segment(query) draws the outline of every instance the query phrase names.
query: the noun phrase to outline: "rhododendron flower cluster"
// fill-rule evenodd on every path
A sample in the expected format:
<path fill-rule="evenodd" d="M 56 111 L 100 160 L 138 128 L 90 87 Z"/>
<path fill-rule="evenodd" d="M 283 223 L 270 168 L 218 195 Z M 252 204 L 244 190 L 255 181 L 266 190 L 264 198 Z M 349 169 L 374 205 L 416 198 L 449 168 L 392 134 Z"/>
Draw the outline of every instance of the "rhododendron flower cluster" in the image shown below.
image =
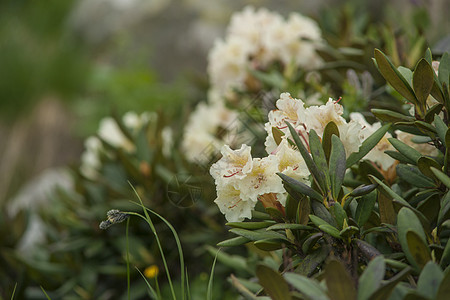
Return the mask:
<path fill-rule="evenodd" d="M 310 130 L 315 130 L 318 135 L 322 137 L 325 126 L 330 122 L 337 124 L 347 157 L 350 153 L 358 150 L 364 137 L 363 126 L 355 121 L 347 122 L 342 116 L 343 108 L 337 101 L 329 100 L 326 105 L 306 107 L 303 101 L 291 97 L 289 93 L 282 93 L 276 104 L 278 109 L 270 111 L 268 117 L 269 121 L 265 125 L 267 133 L 267 138 L 265 143 L 268 156 L 261 158 L 252 158 L 250 146 L 244 145 L 238 150 L 232 150 L 226 144 L 222 149 L 222 158 L 211 167 L 210 172 L 214 179 L 217 189 L 217 198 L 215 202 L 228 221 L 238 221 L 251 217 L 251 212 L 259 199 L 264 205 L 279 208 L 285 204 L 285 200 L 287 195 L 281 180 L 276 174 L 280 172 L 297 180 L 308 183 L 309 171 L 299 151 L 294 148 L 287 139 L 292 137 L 285 122 L 290 122 L 308 148 L 308 135 Z M 274 136 L 274 129 L 280 136 L 278 143 Z"/>
<path fill-rule="evenodd" d="M 249 78 L 248 68 L 259 69 L 264 69 L 274 62 L 279 62 L 286 66 L 291 65 L 305 69 L 310 70 L 320 65 L 321 61 L 315 50 L 317 46 L 321 41 L 321 32 L 317 24 L 311 19 L 294 12 L 286 20 L 280 15 L 263 8 L 256 10 L 252 7 L 247 7 L 242 11 L 233 15 L 224 40 L 217 40 L 209 55 L 208 71 L 213 89 L 217 89 L 223 96 L 235 89 L 244 90 Z"/>

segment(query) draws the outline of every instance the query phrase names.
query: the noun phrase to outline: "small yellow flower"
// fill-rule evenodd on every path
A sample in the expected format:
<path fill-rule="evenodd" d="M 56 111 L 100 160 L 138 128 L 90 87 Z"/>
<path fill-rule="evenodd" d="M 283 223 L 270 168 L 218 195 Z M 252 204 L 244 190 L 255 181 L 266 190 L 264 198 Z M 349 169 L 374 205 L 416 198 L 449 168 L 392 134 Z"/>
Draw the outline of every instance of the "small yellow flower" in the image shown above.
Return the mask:
<path fill-rule="evenodd" d="M 157 265 L 152 265 L 148 267 L 144 270 L 144 275 L 148 278 L 154 278 L 158 275 L 159 271 L 159 269 Z"/>

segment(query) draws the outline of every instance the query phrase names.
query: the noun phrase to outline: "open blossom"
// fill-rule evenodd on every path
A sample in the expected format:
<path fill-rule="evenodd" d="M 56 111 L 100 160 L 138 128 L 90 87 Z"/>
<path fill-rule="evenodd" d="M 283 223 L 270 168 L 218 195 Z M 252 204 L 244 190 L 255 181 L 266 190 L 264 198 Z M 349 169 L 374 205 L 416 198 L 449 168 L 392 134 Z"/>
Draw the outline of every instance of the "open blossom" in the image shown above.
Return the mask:
<path fill-rule="evenodd" d="M 302 100 L 291 97 L 289 93 L 282 93 L 279 100 L 276 102 L 277 110 L 274 110 L 269 113 L 269 121 L 264 125 L 267 132 L 267 137 L 265 143 L 267 153 L 272 153 L 276 150 L 277 144 L 273 135 L 273 128 L 281 131 L 283 135 L 287 138 L 291 137 L 290 131 L 285 123 L 286 121 L 290 123 L 301 137 L 307 147 L 308 134 L 312 128 L 321 137 L 326 126 L 330 122 L 334 122 L 337 126 L 339 130 L 341 139 L 345 149 L 347 157 L 353 152 L 358 150 L 364 137 L 361 131 L 363 126 L 354 121 L 347 122 L 341 115 L 343 114 L 343 106 L 331 99 L 324 105 L 307 107 L 306 109 Z"/>
<path fill-rule="evenodd" d="M 292 65 L 308 70 L 312 69 L 320 65 L 321 61 L 315 50 L 321 42 L 321 32 L 317 24 L 312 20 L 297 13 L 292 13 L 287 20 L 280 15 L 261 8 L 257 10 L 252 7 L 246 7 L 244 10 L 233 15 L 224 40 L 218 40 L 210 52 L 208 58 L 208 72 L 213 88 L 217 90 L 223 95 L 229 95 L 235 89 L 245 90 L 250 77 L 249 69 L 263 69 L 275 62 L 280 62 L 285 66 Z"/>
<path fill-rule="evenodd" d="M 215 180 L 217 191 L 217 197 L 215 202 L 228 221 L 241 221 L 245 218 L 251 218 L 251 213 L 259 199 L 268 197 L 284 206 L 286 197 L 286 192 L 283 186 L 281 179 L 276 173 L 280 171 L 280 160 L 276 155 L 271 155 L 261 158 L 252 158 L 250 153 L 251 149 L 248 145 L 242 145 L 240 149 L 234 151 L 225 145 L 222 149 L 222 158 L 217 162 L 211 166 L 210 172 Z M 281 169 L 284 171 L 288 168 L 284 165 Z M 293 168 L 297 168 L 295 164 Z"/>

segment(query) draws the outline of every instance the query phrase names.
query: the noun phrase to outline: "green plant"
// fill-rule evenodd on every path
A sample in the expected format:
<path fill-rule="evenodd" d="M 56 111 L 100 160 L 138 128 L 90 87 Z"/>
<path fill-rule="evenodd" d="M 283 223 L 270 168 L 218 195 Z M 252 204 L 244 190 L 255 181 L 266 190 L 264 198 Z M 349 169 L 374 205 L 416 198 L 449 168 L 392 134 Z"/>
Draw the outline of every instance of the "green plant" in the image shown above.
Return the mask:
<path fill-rule="evenodd" d="M 363 142 L 358 151 L 346 158 L 338 127 L 332 121 L 325 127 L 322 139 L 313 130 L 309 131 L 308 142 L 304 141 L 291 124 L 287 123 L 294 144 L 303 158 L 311 175 L 310 185 L 280 173 L 285 189 L 289 194 L 284 210 L 266 207 L 264 212 L 255 212 L 252 221 L 226 223 L 237 237 L 221 242 L 219 246 L 234 246 L 251 242 L 259 249 L 267 251 L 283 251 L 284 263 L 275 270 L 266 266 L 257 267 L 255 271 L 264 294 L 276 299 L 384 299 L 392 295 L 390 299 L 436 299 L 445 299 L 447 283 L 450 278 L 448 266 L 450 262 L 449 221 L 450 213 L 449 196 L 450 180 L 448 167 L 449 147 L 448 106 L 450 102 L 448 85 L 450 62 L 447 54 L 442 55 L 437 76 L 433 70 L 430 50 L 417 64 L 414 71 L 401 67 L 397 69 L 381 51 L 375 49 L 375 60 L 381 73 L 397 92 L 414 105 L 414 117 L 387 110 L 376 109 L 372 111 L 375 116 L 386 123 Z M 413 135 L 414 140 L 430 144 L 437 150 L 432 153 L 422 153 L 413 146 L 392 137 L 388 140 L 396 150 L 385 152 L 399 162 L 386 170 L 363 159 L 369 151 L 377 145 L 391 127 L 405 131 Z M 430 96 L 436 99 L 436 104 L 430 105 Z M 325 280 L 325 286 L 318 282 Z"/>

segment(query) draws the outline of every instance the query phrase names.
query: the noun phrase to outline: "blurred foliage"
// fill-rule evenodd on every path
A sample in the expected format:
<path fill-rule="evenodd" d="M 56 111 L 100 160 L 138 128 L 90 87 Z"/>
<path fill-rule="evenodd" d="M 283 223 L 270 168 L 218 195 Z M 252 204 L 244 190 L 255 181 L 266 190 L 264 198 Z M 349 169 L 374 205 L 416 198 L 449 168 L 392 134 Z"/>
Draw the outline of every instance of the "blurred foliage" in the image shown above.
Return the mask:
<path fill-rule="evenodd" d="M 32 109 L 35 103 L 45 96 L 50 95 L 55 95 L 65 100 L 72 100 L 84 87 L 89 76 L 90 70 L 90 65 L 83 45 L 76 42 L 67 32 L 66 20 L 74 1 L 52 1 L 45 4 L 33 1 L 1 1 L 0 6 L 0 61 L 0 67 L 2 71 L 0 75 L 0 107 L 1 117 L 11 120 L 23 111 Z"/>

